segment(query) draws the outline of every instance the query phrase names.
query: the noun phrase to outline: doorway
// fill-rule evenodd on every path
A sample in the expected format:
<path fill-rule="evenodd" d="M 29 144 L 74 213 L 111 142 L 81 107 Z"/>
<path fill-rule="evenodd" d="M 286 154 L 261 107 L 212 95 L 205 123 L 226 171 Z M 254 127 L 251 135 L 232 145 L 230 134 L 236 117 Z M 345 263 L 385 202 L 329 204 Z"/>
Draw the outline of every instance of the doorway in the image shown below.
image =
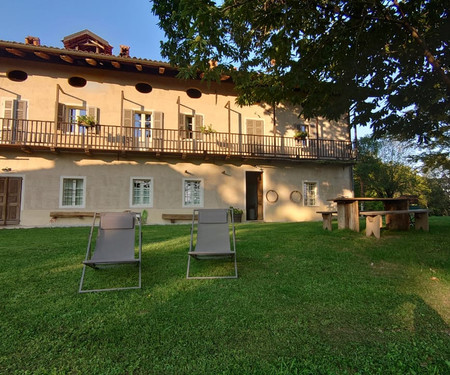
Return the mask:
<path fill-rule="evenodd" d="M 21 194 L 22 188 L 22 177 L 0 177 L 0 225 L 16 225 L 20 223 Z"/>
<path fill-rule="evenodd" d="M 263 183 L 262 172 L 246 172 L 246 219 L 250 221 L 253 220 L 263 220 Z"/>

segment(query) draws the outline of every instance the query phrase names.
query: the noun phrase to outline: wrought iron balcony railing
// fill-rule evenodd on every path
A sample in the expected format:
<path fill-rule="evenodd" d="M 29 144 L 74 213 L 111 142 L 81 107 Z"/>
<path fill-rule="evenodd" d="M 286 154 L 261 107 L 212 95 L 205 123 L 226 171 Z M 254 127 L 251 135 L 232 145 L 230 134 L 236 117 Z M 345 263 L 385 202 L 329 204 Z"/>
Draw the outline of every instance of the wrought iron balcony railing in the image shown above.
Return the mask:
<path fill-rule="evenodd" d="M 206 133 L 185 130 L 163 129 L 149 129 L 104 125 L 98 125 L 87 127 L 72 123 L 56 123 L 53 121 L 0 119 L 0 147 L 17 147 L 30 151 L 35 149 L 102 151 L 139 152 L 147 152 L 159 154 L 172 154 L 193 155 L 198 154 L 231 157 L 282 159 L 301 159 L 350 160 L 354 159 L 351 141 L 316 139 L 296 140 L 292 137 L 265 135 L 251 135 L 247 134 L 218 132 Z"/>

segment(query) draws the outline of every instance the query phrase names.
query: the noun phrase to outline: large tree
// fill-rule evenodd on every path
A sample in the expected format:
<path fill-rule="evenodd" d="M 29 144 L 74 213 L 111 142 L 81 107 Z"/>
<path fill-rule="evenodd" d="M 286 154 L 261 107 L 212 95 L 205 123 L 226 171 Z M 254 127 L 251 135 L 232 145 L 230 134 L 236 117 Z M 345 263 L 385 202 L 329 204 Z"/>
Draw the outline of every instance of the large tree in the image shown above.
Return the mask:
<path fill-rule="evenodd" d="M 221 75 L 232 76 L 239 94 L 238 103 L 243 105 L 261 101 L 272 103 L 285 101 L 302 105 L 304 117 L 324 116 L 332 120 L 350 112 L 353 125 L 369 125 L 377 136 L 389 134 L 405 139 L 416 139 L 424 143 L 438 144 L 449 140 L 448 120 L 450 112 L 449 42 L 448 0 L 225 0 L 221 1 L 203 0 L 153 0 L 153 11 L 160 19 L 159 25 L 165 32 L 167 39 L 162 44 L 162 55 L 181 68 L 181 77 L 197 77 L 201 71 L 203 79 L 219 80 Z"/>
<path fill-rule="evenodd" d="M 425 178 L 419 175 L 409 163 L 410 159 L 407 149 L 409 145 L 389 139 L 385 138 L 377 140 L 370 137 L 362 137 L 359 142 L 359 157 L 354 169 L 355 191 L 357 195 L 363 196 L 394 197 L 404 195 L 414 195 L 418 197 L 421 204 L 427 205 L 427 195 L 430 189 Z"/>

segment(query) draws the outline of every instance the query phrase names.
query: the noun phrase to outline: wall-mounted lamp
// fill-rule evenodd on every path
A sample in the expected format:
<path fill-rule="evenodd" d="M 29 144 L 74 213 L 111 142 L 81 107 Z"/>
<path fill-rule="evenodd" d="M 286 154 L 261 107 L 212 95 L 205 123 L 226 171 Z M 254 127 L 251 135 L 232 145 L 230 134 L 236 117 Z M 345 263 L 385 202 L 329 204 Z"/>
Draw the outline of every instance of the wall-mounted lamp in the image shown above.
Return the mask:
<path fill-rule="evenodd" d="M 222 175 L 231 176 L 231 174 L 224 170 L 220 173 L 224 174 Z"/>
<path fill-rule="evenodd" d="M 189 175 L 192 175 L 192 173 L 191 173 L 187 170 L 186 170 L 183 172 Z"/>
<path fill-rule="evenodd" d="M 10 172 L 11 170 L 11 168 L 7 167 L 1 169 L 3 170 L 1 171 L 6 172 Z"/>

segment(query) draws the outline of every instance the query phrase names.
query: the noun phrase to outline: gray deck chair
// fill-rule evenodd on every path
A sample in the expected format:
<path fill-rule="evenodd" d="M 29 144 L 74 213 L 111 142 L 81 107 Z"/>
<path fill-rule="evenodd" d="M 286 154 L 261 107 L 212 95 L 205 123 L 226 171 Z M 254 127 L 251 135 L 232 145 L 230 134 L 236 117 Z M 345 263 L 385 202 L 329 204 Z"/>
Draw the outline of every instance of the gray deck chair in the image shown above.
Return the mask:
<path fill-rule="evenodd" d="M 194 211 L 191 230 L 190 249 L 188 253 L 188 261 L 186 279 L 204 279 L 227 278 L 238 278 L 235 239 L 235 232 L 233 211 L 226 209 L 200 209 Z M 190 262 L 192 257 L 196 259 L 205 259 L 224 258 L 228 257 L 234 260 L 234 264 L 235 274 L 231 276 L 214 276 L 196 277 L 190 276 Z M 228 220 L 229 212 L 231 219 L 231 236 L 233 249 L 231 249 L 230 242 L 230 226 Z M 195 249 L 193 249 L 195 225 L 197 228 Z M 198 222 L 196 226 L 195 220 L 197 214 Z"/>
<path fill-rule="evenodd" d="M 85 260 L 83 262 L 83 270 L 78 293 L 118 290 L 141 288 L 141 264 L 142 242 L 141 219 L 139 213 L 125 212 L 110 212 L 108 213 L 95 213 L 90 232 Z M 98 265 L 107 265 L 134 264 L 139 266 L 139 276 L 138 286 L 118 288 L 100 289 L 83 290 L 83 283 L 85 275 L 86 266 L 96 269 Z M 91 251 L 92 238 L 96 221 L 97 215 L 100 215 L 97 237 L 94 252 Z M 138 245 L 139 249 L 138 258 L 135 257 L 135 251 L 136 241 L 135 239 L 136 221 L 139 225 Z"/>

